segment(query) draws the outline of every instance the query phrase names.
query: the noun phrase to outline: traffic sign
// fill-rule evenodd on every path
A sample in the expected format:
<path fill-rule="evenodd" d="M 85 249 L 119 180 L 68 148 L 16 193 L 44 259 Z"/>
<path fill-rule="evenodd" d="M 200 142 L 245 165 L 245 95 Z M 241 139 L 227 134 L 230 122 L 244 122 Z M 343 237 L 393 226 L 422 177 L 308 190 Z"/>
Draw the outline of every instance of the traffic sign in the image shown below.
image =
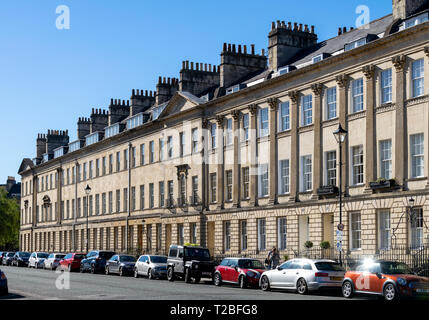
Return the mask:
<path fill-rule="evenodd" d="M 339 241 L 337 241 L 336 246 L 336 250 L 338 251 L 342 251 L 342 243 Z"/>
<path fill-rule="evenodd" d="M 343 231 L 344 229 L 344 224 L 341 223 L 337 225 L 337 229 L 340 231 Z"/>
<path fill-rule="evenodd" d="M 342 241 L 343 236 L 343 232 L 338 230 L 336 232 L 336 237 L 337 241 Z"/>

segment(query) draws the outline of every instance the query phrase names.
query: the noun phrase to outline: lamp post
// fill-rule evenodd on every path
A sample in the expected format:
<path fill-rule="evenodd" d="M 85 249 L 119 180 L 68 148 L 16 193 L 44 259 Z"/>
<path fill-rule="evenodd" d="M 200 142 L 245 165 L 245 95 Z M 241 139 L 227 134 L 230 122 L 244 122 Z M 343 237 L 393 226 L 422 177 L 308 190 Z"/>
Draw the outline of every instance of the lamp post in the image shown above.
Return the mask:
<path fill-rule="evenodd" d="M 345 141 L 347 135 L 347 131 L 346 130 L 342 128 L 341 124 L 340 123 L 338 129 L 333 132 L 334 136 L 336 140 L 339 145 L 339 210 L 340 208 L 339 215 L 339 223 L 338 227 L 337 227 L 339 231 L 343 231 L 342 216 L 342 164 L 343 166 L 342 159 L 342 145 Z M 342 245 L 341 246 L 339 252 L 339 256 L 340 264 L 342 264 Z M 340 245 L 342 242 L 340 239 Z"/>
<path fill-rule="evenodd" d="M 84 190 L 87 198 L 86 201 L 86 253 L 88 253 L 89 247 L 89 230 L 88 225 L 89 207 L 89 195 L 91 191 L 91 189 L 88 184 Z"/>

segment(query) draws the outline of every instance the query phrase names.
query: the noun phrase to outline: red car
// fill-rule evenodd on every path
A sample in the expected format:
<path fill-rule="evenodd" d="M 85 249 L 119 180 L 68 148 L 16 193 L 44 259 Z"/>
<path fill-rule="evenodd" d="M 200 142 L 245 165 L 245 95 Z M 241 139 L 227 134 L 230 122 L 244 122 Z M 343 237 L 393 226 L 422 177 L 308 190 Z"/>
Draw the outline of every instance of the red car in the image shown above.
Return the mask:
<path fill-rule="evenodd" d="M 219 286 L 223 283 L 228 283 L 239 284 L 241 288 L 245 288 L 249 286 L 255 287 L 259 287 L 259 280 L 261 275 L 265 270 L 265 266 L 259 260 L 247 258 L 226 258 L 222 260 L 219 266 L 217 266 L 213 276 L 214 285 Z"/>
<path fill-rule="evenodd" d="M 355 293 L 364 294 L 374 294 L 384 296 L 385 300 L 391 301 L 401 297 L 414 297 L 418 296 L 429 295 L 429 278 L 415 275 L 406 264 L 400 262 L 386 261 L 381 260 L 379 261 L 367 261 L 357 267 L 356 271 L 350 271 L 346 272 L 342 286 L 342 293 L 345 298 L 351 298 Z"/>
<path fill-rule="evenodd" d="M 81 270 L 80 269 L 81 260 L 85 258 L 86 255 L 82 253 L 68 253 L 59 263 L 59 267 L 60 269 L 69 271 L 69 272 L 77 270 Z"/>

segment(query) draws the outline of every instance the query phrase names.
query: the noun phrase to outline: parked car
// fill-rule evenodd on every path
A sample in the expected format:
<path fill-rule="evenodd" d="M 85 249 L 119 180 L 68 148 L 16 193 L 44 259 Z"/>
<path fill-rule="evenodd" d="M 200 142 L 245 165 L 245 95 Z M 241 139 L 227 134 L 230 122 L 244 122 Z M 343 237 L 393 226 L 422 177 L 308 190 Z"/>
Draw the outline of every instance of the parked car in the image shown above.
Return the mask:
<path fill-rule="evenodd" d="M 197 283 L 203 278 L 208 278 L 212 280 L 216 265 L 215 261 L 211 261 L 210 253 L 208 249 L 203 247 L 175 245 L 171 245 L 169 249 L 169 253 L 167 261 L 167 279 L 170 281 L 174 281 L 176 277 L 183 278 L 188 284 L 192 280 Z"/>
<path fill-rule="evenodd" d="M 105 272 L 107 276 L 111 273 L 117 273 L 121 276 L 132 274 L 134 270 L 136 259 L 135 257 L 129 255 L 125 255 L 119 254 L 118 255 L 114 255 L 111 259 L 107 261 L 105 268 Z"/>
<path fill-rule="evenodd" d="M 0 264 L 1 266 L 3 264 L 2 260 L 3 262 L 3 257 L 8 253 L 6 252 L 0 252 Z"/>
<path fill-rule="evenodd" d="M 429 295 L 429 278 L 415 275 L 405 263 L 390 261 L 379 260 L 377 261 L 366 261 L 359 265 L 355 271 L 348 271 L 345 275 L 342 287 L 342 293 L 345 298 L 352 298 L 354 294 L 374 294 L 384 296 L 385 300 L 390 301 L 403 297 L 412 297 L 424 295 Z"/>
<path fill-rule="evenodd" d="M 219 286 L 223 283 L 239 284 L 241 288 L 247 288 L 248 286 L 257 287 L 259 286 L 259 281 L 261 274 L 265 271 L 265 267 L 263 263 L 257 259 L 243 258 L 226 258 L 222 260 L 219 266 L 217 266 L 213 277 L 214 285 Z"/>
<path fill-rule="evenodd" d="M 96 250 L 88 253 L 88 254 L 81 262 L 80 268 L 80 272 L 90 271 L 91 273 L 95 273 L 101 271 L 105 271 L 106 262 L 114 255 L 115 255 L 115 252 L 109 251 L 102 251 Z"/>
<path fill-rule="evenodd" d="M 15 252 L 7 252 L 3 255 L 2 264 L 2 265 L 6 265 L 7 266 L 11 265 L 13 256 L 15 255 Z"/>
<path fill-rule="evenodd" d="M 6 275 L 0 269 L 0 294 L 7 295 L 8 293 L 8 284 Z"/>
<path fill-rule="evenodd" d="M 11 265 L 14 266 L 20 267 L 23 266 L 28 266 L 29 256 L 30 258 L 30 254 L 31 253 L 27 252 L 17 251 L 12 258 Z"/>
<path fill-rule="evenodd" d="M 59 253 L 51 253 L 44 261 L 44 263 L 43 268 L 46 269 L 55 270 L 59 265 L 60 260 L 64 258 L 66 255 L 67 254 Z"/>
<path fill-rule="evenodd" d="M 44 266 L 44 262 L 45 260 L 49 255 L 48 253 L 42 252 L 33 252 L 30 256 L 28 262 L 28 266 L 29 268 L 33 267 L 37 269 L 37 268 L 42 267 Z"/>
<path fill-rule="evenodd" d="M 273 270 L 266 271 L 261 275 L 260 286 L 262 290 L 267 291 L 274 288 L 279 289 L 295 290 L 300 294 L 304 295 L 311 291 L 327 288 L 341 288 L 345 273 L 345 271 L 341 265 L 334 261 L 330 260 L 316 260 L 301 258 L 299 259 L 293 259 L 285 262 Z"/>
<path fill-rule="evenodd" d="M 81 260 L 85 258 L 85 254 L 81 253 L 68 253 L 59 263 L 59 268 L 63 270 L 66 270 L 70 272 L 81 269 L 80 268 Z"/>
<path fill-rule="evenodd" d="M 167 276 L 167 256 L 149 255 L 141 255 L 135 264 L 134 271 L 134 276 L 136 279 L 140 275 L 146 275 L 149 279 L 158 278 L 163 278 Z"/>

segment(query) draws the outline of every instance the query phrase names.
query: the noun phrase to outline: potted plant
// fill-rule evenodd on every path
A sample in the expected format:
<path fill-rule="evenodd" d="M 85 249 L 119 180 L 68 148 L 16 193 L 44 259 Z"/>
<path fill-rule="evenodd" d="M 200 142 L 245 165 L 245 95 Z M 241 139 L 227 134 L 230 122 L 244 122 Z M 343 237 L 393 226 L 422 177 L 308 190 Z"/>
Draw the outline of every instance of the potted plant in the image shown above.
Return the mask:
<path fill-rule="evenodd" d="M 339 190 L 338 187 L 330 185 L 326 185 L 328 186 L 321 186 L 321 187 L 317 189 L 317 194 L 320 196 L 328 196 L 337 195 Z"/>
<path fill-rule="evenodd" d="M 374 190 L 385 189 L 389 189 L 393 188 L 396 184 L 396 183 L 395 179 L 392 179 L 378 178 L 376 181 L 370 182 L 370 188 Z"/>
<path fill-rule="evenodd" d="M 307 249 L 311 249 L 313 247 L 313 243 L 311 241 L 307 241 L 304 243 L 304 247 Z"/>
<path fill-rule="evenodd" d="M 330 242 L 328 241 L 322 241 L 320 244 L 321 249 L 325 249 L 324 250 L 332 248 L 331 247 Z"/>

